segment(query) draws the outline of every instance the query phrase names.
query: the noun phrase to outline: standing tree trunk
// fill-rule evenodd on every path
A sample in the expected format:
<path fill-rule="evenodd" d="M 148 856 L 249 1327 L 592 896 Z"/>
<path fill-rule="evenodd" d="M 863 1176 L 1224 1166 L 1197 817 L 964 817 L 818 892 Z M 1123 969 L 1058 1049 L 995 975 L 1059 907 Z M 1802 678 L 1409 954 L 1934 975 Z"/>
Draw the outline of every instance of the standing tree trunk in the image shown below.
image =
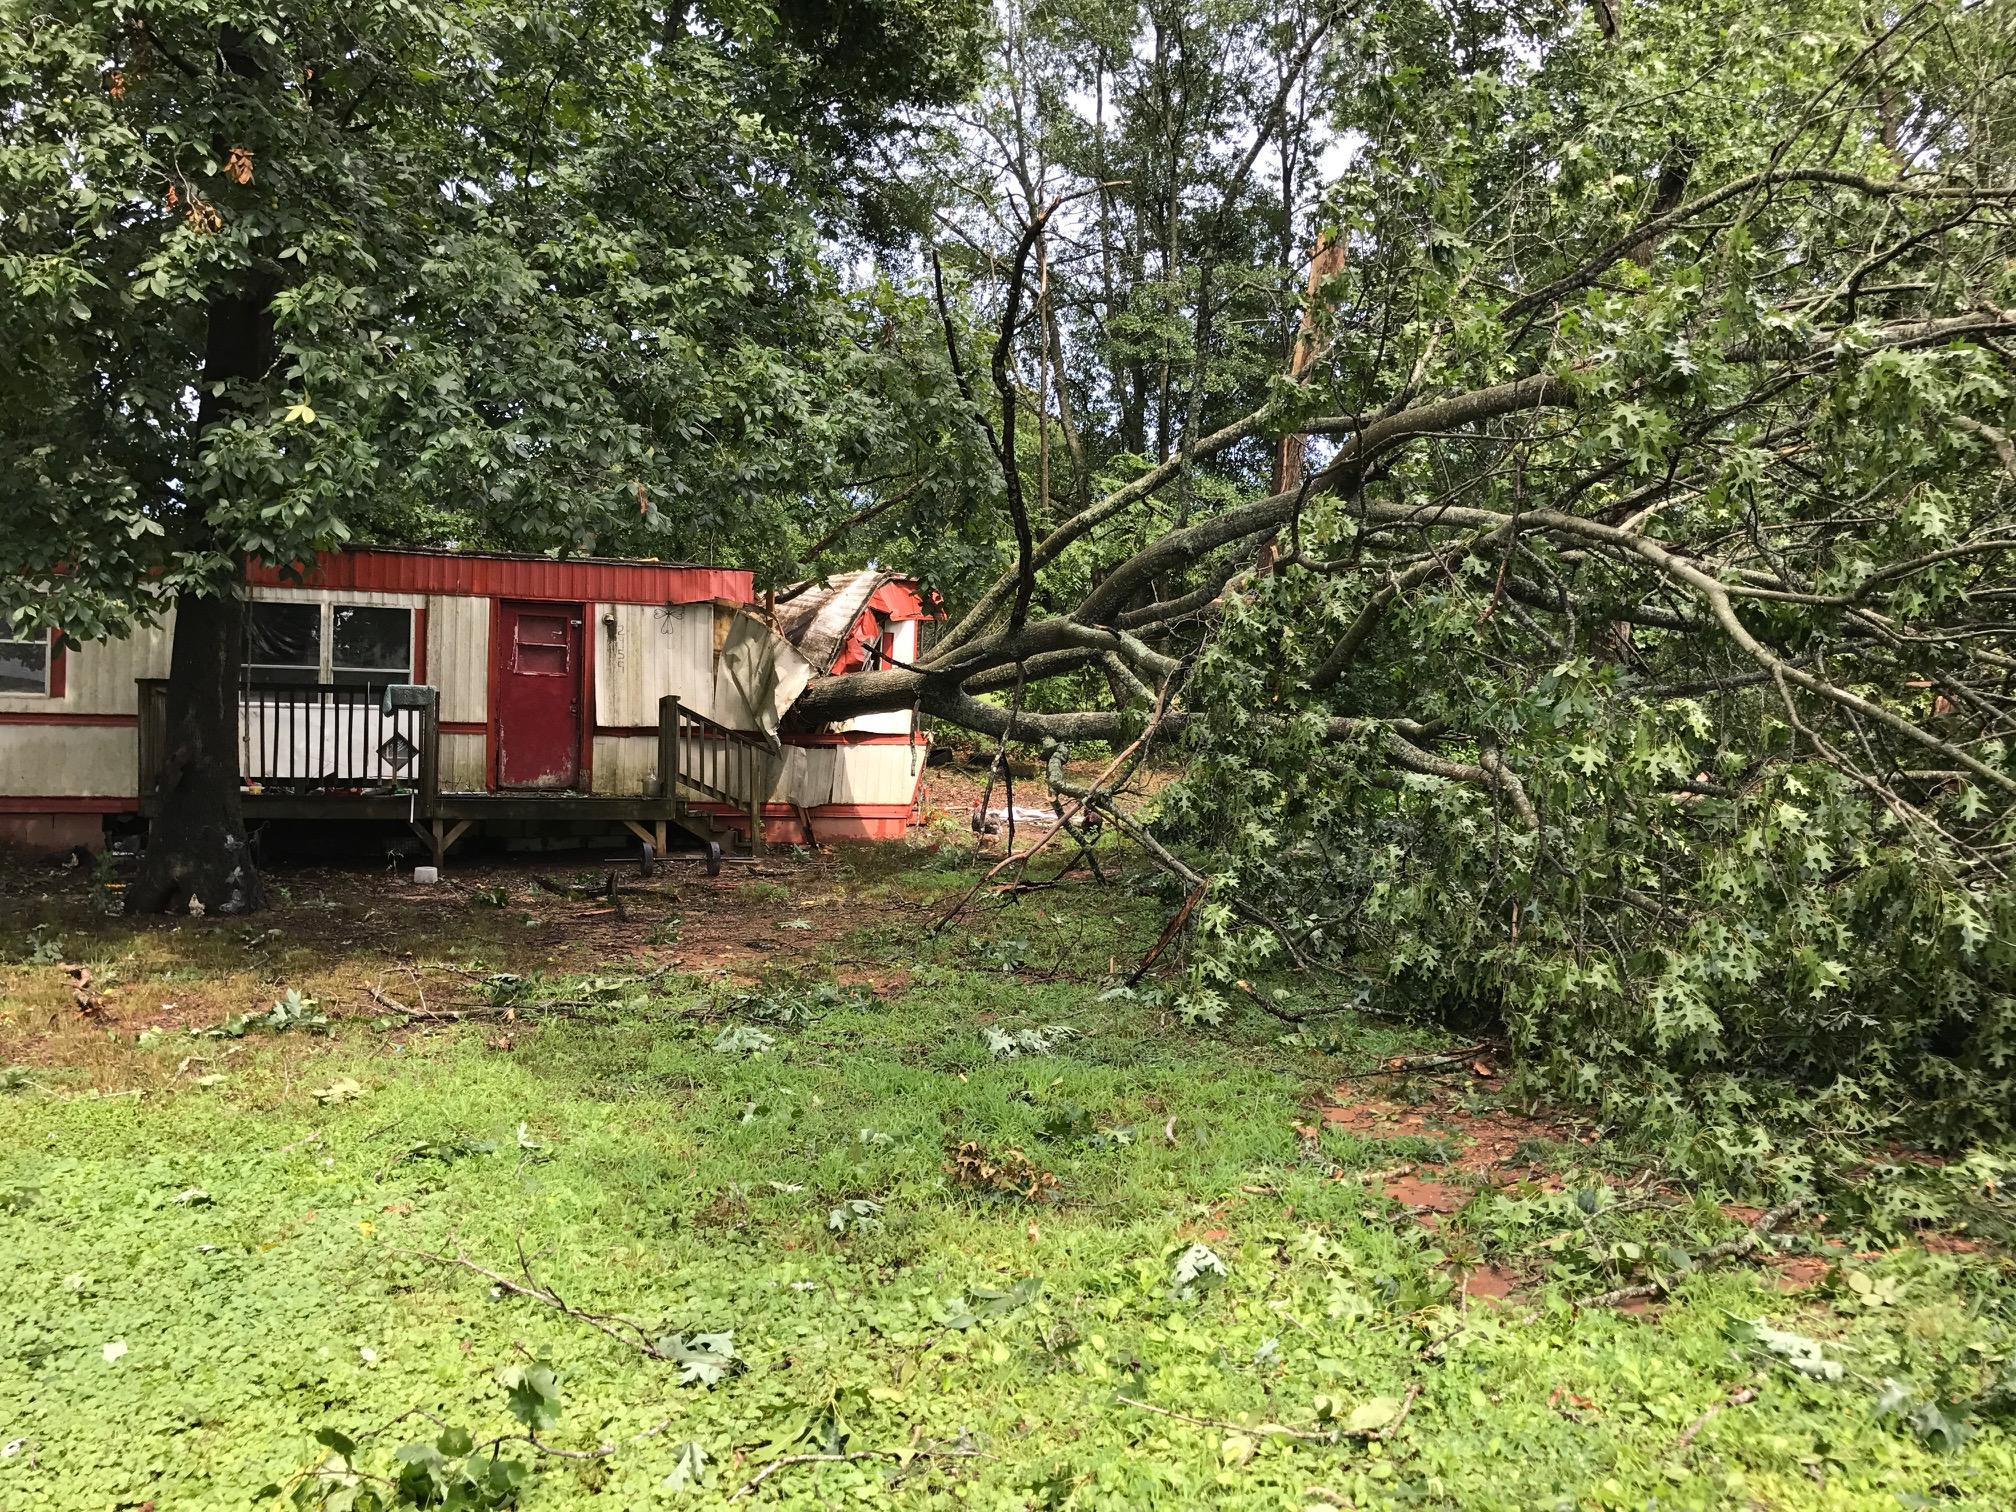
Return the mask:
<path fill-rule="evenodd" d="M 205 592 L 178 599 L 166 699 L 166 727 L 158 814 L 152 825 L 139 876 L 126 895 L 128 913 L 178 911 L 200 902 L 204 911 L 237 914 L 264 908 L 263 890 L 247 844 L 239 789 L 238 698 L 243 659 L 246 612 L 242 586 L 236 572 L 216 579 Z M 271 281 L 254 276 L 247 287 L 221 292 L 210 300 L 198 421 L 199 447 L 213 425 L 227 422 L 243 401 L 238 385 L 261 379 L 275 358 Z M 200 550 L 205 529 L 200 498 L 188 502 L 187 545 Z"/>
<path fill-rule="evenodd" d="M 180 911 L 199 901 L 205 912 L 238 914 L 264 907 L 263 890 L 247 845 L 241 806 L 237 708 L 244 639 L 245 603 L 236 583 L 221 583 L 215 593 L 184 597 L 178 602 L 167 692 L 167 720 L 159 813 L 150 832 L 140 874 L 127 895 L 128 912 Z"/>

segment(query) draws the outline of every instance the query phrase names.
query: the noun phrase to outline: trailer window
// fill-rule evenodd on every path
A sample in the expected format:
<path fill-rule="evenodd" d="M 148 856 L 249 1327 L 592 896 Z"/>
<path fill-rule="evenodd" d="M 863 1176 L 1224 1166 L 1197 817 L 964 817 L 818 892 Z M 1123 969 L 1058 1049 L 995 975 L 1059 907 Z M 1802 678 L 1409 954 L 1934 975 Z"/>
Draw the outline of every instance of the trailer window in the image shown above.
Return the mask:
<path fill-rule="evenodd" d="M 26 638 L 0 629 L 0 694 L 48 696 L 50 689 L 51 638 L 46 634 Z"/>
<path fill-rule="evenodd" d="M 246 682 L 252 686 L 314 685 L 322 679 L 322 605 L 311 603 L 254 602 L 249 605 L 246 658 Z"/>
<path fill-rule="evenodd" d="M 332 681 L 338 685 L 380 688 L 389 683 L 406 683 L 412 681 L 412 633 L 413 617 L 411 609 L 337 604 L 333 610 Z"/>

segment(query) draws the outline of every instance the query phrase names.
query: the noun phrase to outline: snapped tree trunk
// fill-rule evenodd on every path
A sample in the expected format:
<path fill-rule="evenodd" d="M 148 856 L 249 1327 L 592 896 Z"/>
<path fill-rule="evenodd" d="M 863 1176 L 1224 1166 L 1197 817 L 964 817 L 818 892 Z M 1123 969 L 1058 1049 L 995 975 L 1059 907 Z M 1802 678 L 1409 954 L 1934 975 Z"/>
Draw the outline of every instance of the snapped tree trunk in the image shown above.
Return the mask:
<path fill-rule="evenodd" d="M 246 613 L 242 587 L 235 573 L 212 584 L 210 591 L 178 600 L 166 700 L 166 726 L 159 812 L 151 827 L 139 876 L 127 895 L 128 912 L 180 911 L 199 901 L 206 912 L 245 913 L 264 907 L 263 890 L 247 844 L 239 789 L 238 708 Z M 242 402 L 238 384 L 258 381 L 273 361 L 276 345 L 270 304 L 275 291 L 269 280 L 254 277 L 247 286 L 218 293 L 209 304 L 198 437 L 229 418 Z M 204 540 L 201 499 L 189 502 L 188 544 L 215 550 L 226 543 Z"/>

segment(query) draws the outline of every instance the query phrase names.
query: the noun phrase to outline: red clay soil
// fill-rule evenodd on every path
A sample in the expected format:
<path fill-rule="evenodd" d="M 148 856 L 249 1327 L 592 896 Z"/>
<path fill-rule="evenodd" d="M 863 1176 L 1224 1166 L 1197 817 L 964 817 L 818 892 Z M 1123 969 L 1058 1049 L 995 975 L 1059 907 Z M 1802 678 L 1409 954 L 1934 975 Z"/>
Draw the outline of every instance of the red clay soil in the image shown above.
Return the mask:
<path fill-rule="evenodd" d="M 1480 1079 L 1452 1077 L 1428 1102 L 1409 1107 L 1378 1093 L 1339 1084 L 1332 1101 L 1319 1109 L 1322 1124 L 1368 1138 L 1419 1137 L 1440 1140 L 1450 1154 L 1446 1163 L 1408 1165 L 1370 1177 L 1378 1191 L 1431 1231 L 1439 1228 L 1443 1218 L 1459 1211 L 1481 1188 L 1531 1184 L 1545 1191 L 1561 1191 L 1560 1177 L 1542 1165 L 1511 1158 L 1523 1143 L 1536 1140 L 1560 1144 L 1589 1144 L 1596 1138 L 1567 1121 L 1526 1116 L 1494 1109 L 1475 1111 L 1455 1105 L 1458 1089 L 1481 1086 L 1495 1091 L 1495 1084 Z M 1821 1284 L 1834 1266 L 1829 1257 L 1806 1254 L 1761 1254 L 1753 1257 L 1779 1291 L 1796 1292 Z M 1518 1297 L 1518 1279 L 1509 1272 L 1485 1265 L 1462 1276 L 1461 1291 L 1470 1297 Z M 1917 1236 L 1915 1243 L 1934 1254 L 1974 1254 L 1986 1247 L 1980 1241 L 1960 1235 L 1928 1232 Z M 1753 1227 L 1765 1214 L 1761 1207 L 1723 1203 L 1721 1210 L 1734 1223 Z M 1655 1313 L 1661 1304 L 1656 1299 L 1640 1299 L 1620 1306 L 1624 1313 Z"/>
<path fill-rule="evenodd" d="M 1803 1255 L 1773 1256 L 1763 1262 L 1772 1275 L 1774 1285 L 1779 1291 L 1794 1292 L 1816 1285 L 1825 1278 L 1832 1267 L 1830 1261 L 1823 1257 Z"/>
<path fill-rule="evenodd" d="M 1918 1237 L 1918 1244 L 1931 1253 L 1961 1255 L 1981 1253 L 1986 1247 L 1982 1241 L 1952 1234 L 1926 1233 Z"/>
<path fill-rule="evenodd" d="M 1386 1178 L 1380 1183 L 1383 1194 L 1411 1209 L 1429 1227 L 1435 1227 L 1437 1217 L 1457 1213 L 1470 1199 L 1476 1188 L 1403 1174 Z"/>
<path fill-rule="evenodd" d="M 1560 1182 L 1544 1167 L 1530 1160 L 1513 1163 L 1520 1146 L 1539 1141 L 1556 1144 L 1593 1143 L 1593 1136 L 1582 1134 L 1567 1122 L 1531 1117 L 1496 1109 L 1475 1111 L 1455 1105 L 1453 1087 L 1428 1103 L 1410 1108 L 1377 1093 L 1361 1092 L 1345 1083 L 1335 1089 L 1336 1100 L 1319 1109 L 1323 1123 L 1370 1139 L 1414 1136 L 1438 1140 L 1449 1150 L 1449 1161 L 1431 1166 L 1437 1179 L 1388 1180 L 1386 1194 L 1410 1206 L 1430 1205 L 1443 1212 L 1456 1210 L 1442 1205 L 1449 1191 L 1467 1191 L 1481 1185 L 1503 1186 L 1529 1181 L 1557 1191 Z M 1441 1178 L 1451 1175 L 1471 1178 L 1468 1189 Z M 1474 1080 L 1468 1084 L 1495 1091 L 1498 1083 Z"/>
<path fill-rule="evenodd" d="M 1411 1165 L 1376 1175 L 1376 1189 L 1432 1231 L 1471 1200 L 1478 1190 L 1530 1184 L 1551 1192 L 1562 1189 L 1558 1174 L 1529 1159 L 1514 1161 L 1515 1151 L 1535 1140 L 1559 1145 L 1592 1143 L 1594 1137 L 1566 1121 L 1523 1115 L 1495 1109 L 1473 1110 L 1455 1104 L 1459 1088 L 1486 1084 L 1465 1077 L 1436 1092 L 1432 1100 L 1417 1106 L 1405 1106 L 1378 1092 L 1341 1085 L 1320 1112 L 1323 1123 L 1369 1139 L 1417 1137 L 1440 1140 L 1450 1154 L 1446 1163 Z M 1775 1256 L 1762 1261 L 1780 1290 L 1794 1291 L 1815 1285 L 1827 1275 L 1831 1263 L 1820 1256 Z M 1463 1273 L 1458 1287 L 1464 1296 L 1500 1300 L 1520 1296 L 1519 1279 L 1508 1270 L 1483 1265 Z M 1723 1209 L 1734 1222 L 1755 1224 L 1763 1210 L 1731 1204 Z M 1621 1310 L 1634 1313 L 1656 1311 L 1656 1300 L 1627 1303 Z"/>
<path fill-rule="evenodd" d="M 564 856 L 454 860 L 441 884 L 424 888 L 375 867 L 281 867 L 270 874 L 277 887 L 273 908 L 259 916 L 109 920 L 96 911 L 85 871 L 0 855 L 0 914 L 16 899 L 55 905 L 51 932 L 79 954 L 121 953 L 135 933 L 185 938 L 206 969 L 195 979 L 163 980 L 150 968 L 130 980 L 116 968 L 83 983 L 89 1005 L 73 1000 L 74 978 L 59 965 L 32 969 L 38 987 L 31 1007 L 0 1020 L 0 1064 L 53 1064 L 78 1054 L 77 1036 L 55 1032 L 86 1024 L 125 1038 L 149 1028 L 171 1033 L 264 1009 L 291 984 L 318 997 L 325 1012 L 375 1016 L 385 1010 L 364 993 L 370 981 L 401 1001 L 415 1001 L 413 976 L 387 957 L 395 949 L 424 971 L 427 1000 L 439 1007 L 467 996 L 468 983 L 432 963 L 480 961 L 511 968 L 624 973 L 666 968 L 751 981 L 780 970 L 810 969 L 835 938 L 865 924 L 921 924 L 931 908 L 885 892 L 864 907 L 836 854 L 796 852 L 752 864 L 730 864 L 714 879 L 692 863 L 669 863 L 647 882 L 634 863 Z M 832 977 L 886 995 L 907 989 L 910 972 L 881 962 L 841 961 Z M 542 876 L 566 891 L 576 877 L 601 879 L 613 870 L 621 888 L 622 918 L 601 897 L 560 896 L 538 885 Z M 297 979 L 276 962 L 299 963 L 305 945 L 322 964 Z"/>
<path fill-rule="evenodd" d="M 1480 1265 L 1464 1273 L 1459 1286 L 1459 1293 L 1472 1300 L 1506 1301 L 1519 1296 L 1518 1279 L 1508 1270 L 1493 1265 Z"/>
<path fill-rule="evenodd" d="M 1417 1137 L 1440 1141 L 1448 1153 L 1447 1162 L 1412 1164 L 1371 1176 L 1379 1193 L 1406 1209 L 1424 1228 L 1439 1229 L 1444 1218 L 1461 1210 L 1480 1188 L 1532 1184 L 1551 1191 L 1561 1190 L 1558 1175 L 1530 1159 L 1513 1162 L 1519 1148 L 1536 1140 L 1563 1145 L 1590 1141 L 1566 1122 L 1530 1117 L 1496 1109 L 1474 1110 L 1456 1104 L 1457 1091 L 1473 1086 L 1497 1091 L 1497 1080 L 1471 1076 L 1452 1079 L 1427 1102 L 1409 1107 L 1378 1090 L 1364 1090 L 1342 1083 L 1319 1112 L 1322 1124 L 1370 1139 Z M 1458 1292 L 1465 1297 L 1501 1301 L 1520 1296 L 1519 1280 L 1510 1270 L 1484 1265 L 1458 1271 Z"/>

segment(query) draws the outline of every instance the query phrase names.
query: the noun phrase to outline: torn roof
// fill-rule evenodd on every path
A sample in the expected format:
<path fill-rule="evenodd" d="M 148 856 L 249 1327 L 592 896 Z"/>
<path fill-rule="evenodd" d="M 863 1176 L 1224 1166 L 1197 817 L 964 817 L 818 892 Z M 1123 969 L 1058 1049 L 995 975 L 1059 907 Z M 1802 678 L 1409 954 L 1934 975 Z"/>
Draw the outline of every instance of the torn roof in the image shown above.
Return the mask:
<path fill-rule="evenodd" d="M 775 609 L 779 632 L 821 673 L 832 670 L 856 636 L 856 627 L 870 610 L 879 610 L 892 619 L 922 618 L 922 604 L 908 578 L 895 572 L 870 568 L 830 575 L 822 585 L 811 588 Z"/>

